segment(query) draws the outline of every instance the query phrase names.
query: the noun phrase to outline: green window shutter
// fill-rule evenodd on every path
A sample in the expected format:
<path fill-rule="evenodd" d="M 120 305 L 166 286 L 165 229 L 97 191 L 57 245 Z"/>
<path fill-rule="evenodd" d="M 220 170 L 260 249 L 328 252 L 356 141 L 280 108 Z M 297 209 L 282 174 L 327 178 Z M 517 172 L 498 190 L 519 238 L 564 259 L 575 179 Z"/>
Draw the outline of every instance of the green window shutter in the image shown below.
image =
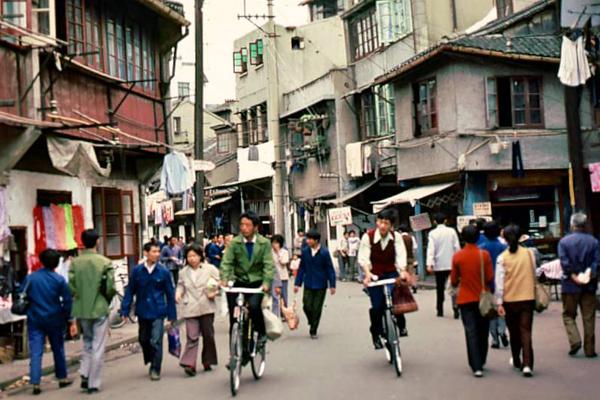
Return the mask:
<path fill-rule="evenodd" d="M 383 44 L 390 43 L 394 40 L 393 4 L 393 0 L 378 0 L 376 3 L 376 12 L 377 28 L 378 32 L 379 42 Z"/>
<path fill-rule="evenodd" d="M 258 63 L 258 47 L 256 42 L 249 44 L 250 62 L 251 65 L 257 65 Z"/>
<path fill-rule="evenodd" d="M 233 52 L 234 73 L 243 73 L 242 59 L 242 55 L 241 52 Z"/>

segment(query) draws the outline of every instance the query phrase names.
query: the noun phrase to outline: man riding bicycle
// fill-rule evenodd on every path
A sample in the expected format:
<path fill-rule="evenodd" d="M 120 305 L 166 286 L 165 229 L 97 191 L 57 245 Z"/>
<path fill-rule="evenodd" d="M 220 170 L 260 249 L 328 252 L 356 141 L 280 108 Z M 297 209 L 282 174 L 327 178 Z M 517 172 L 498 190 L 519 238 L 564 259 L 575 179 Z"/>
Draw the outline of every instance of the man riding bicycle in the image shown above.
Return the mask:
<path fill-rule="evenodd" d="M 410 275 L 406 272 L 407 264 L 407 254 L 403 239 L 399 233 L 393 231 L 393 225 L 396 219 L 396 214 L 394 210 L 386 209 L 377 214 L 376 229 L 369 230 L 362 236 L 358 256 L 358 263 L 363 268 L 365 276 L 364 283 L 366 288 L 371 282 L 374 274 L 380 279 L 399 278 L 406 281 Z M 370 329 L 375 349 L 384 348 L 381 339 L 383 332 L 383 319 L 386 303 L 383 286 L 367 288 L 371 303 L 370 315 L 371 325 Z M 407 336 L 404 316 L 398 316 L 397 321 L 401 336 Z"/>
<path fill-rule="evenodd" d="M 261 222 L 258 216 L 252 210 L 242 214 L 240 218 L 240 234 L 232 240 L 223 257 L 221 264 L 222 287 L 227 287 L 230 281 L 234 281 L 234 287 L 241 288 L 262 288 L 264 293 L 269 293 L 275 272 L 270 241 L 258 233 L 258 228 Z M 261 305 L 263 298 L 263 294 L 246 295 L 253 330 L 259 334 L 259 342 L 264 342 L 266 338 L 265 327 Z M 230 321 L 230 334 L 234 319 L 234 311 L 237 295 L 228 293 L 227 297 Z"/>

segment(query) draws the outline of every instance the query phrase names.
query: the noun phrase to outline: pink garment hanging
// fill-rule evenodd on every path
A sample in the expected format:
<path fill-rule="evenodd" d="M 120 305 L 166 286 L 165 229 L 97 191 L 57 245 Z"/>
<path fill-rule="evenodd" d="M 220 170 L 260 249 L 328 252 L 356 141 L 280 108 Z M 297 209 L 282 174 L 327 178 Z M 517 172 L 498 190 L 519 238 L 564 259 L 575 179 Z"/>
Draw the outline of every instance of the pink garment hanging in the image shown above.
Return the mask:
<path fill-rule="evenodd" d="M 592 192 L 600 192 L 600 162 L 596 163 L 594 163 L 589 165 L 589 169 L 591 176 L 590 175 L 592 190 Z"/>
<path fill-rule="evenodd" d="M 81 236 L 84 230 L 85 230 L 84 215 L 82 206 L 78 205 L 73 205 L 72 208 L 73 227 L 75 239 L 77 243 L 78 248 L 83 248 L 85 247 L 82 241 Z"/>
<path fill-rule="evenodd" d="M 43 208 L 40 206 L 36 206 L 33 211 L 34 227 L 34 234 L 35 254 L 38 255 L 47 248 L 46 237 L 46 233 L 44 221 Z"/>
<path fill-rule="evenodd" d="M 64 208 L 53 204 L 49 207 L 51 208 L 54 222 L 55 230 L 55 242 L 56 250 L 67 251 L 66 231 L 66 227 L 65 212 Z"/>

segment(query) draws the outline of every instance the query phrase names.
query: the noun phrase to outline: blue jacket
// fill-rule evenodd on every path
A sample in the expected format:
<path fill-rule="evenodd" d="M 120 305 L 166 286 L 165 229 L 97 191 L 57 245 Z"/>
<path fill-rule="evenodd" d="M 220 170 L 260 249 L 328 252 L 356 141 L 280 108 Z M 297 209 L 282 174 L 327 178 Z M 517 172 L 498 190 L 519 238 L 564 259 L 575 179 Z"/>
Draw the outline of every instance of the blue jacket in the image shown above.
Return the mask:
<path fill-rule="evenodd" d="M 492 267 L 495 273 L 497 259 L 500 254 L 507 249 L 507 245 L 503 244 L 499 239 L 491 240 L 482 234 L 478 243 L 478 247 L 483 250 L 485 250 L 490 254 L 492 261 Z M 492 282 L 490 285 L 490 289 L 495 292 L 495 280 L 492 280 Z"/>
<path fill-rule="evenodd" d="M 223 254 L 223 249 L 218 245 L 214 243 L 210 243 L 207 247 L 207 257 L 210 263 L 219 269 L 221 261 Z M 217 258 L 217 256 L 220 256 L 221 258 Z"/>
<path fill-rule="evenodd" d="M 302 251 L 300 264 L 295 282 L 295 286 L 300 286 L 304 283 L 305 288 L 317 290 L 320 289 L 326 289 L 327 287 L 336 288 L 336 276 L 335 271 L 330 254 L 327 248 L 322 246 L 313 258 L 311 248 L 307 246 Z"/>
<path fill-rule="evenodd" d="M 179 270 L 180 265 L 173 261 L 170 257 L 176 257 L 179 261 L 183 260 L 182 250 L 176 246 L 171 248 L 168 244 L 161 249 L 160 262 L 170 270 Z"/>
<path fill-rule="evenodd" d="M 568 294 L 583 293 L 595 293 L 598 285 L 598 269 L 600 262 L 600 246 L 597 240 L 591 235 L 580 232 L 575 232 L 561 239 L 558 246 L 558 251 L 563 272 L 562 283 L 561 281 L 562 293 Z M 571 278 L 572 273 L 578 274 L 585 271 L 587 268 L 591 268 L 592 274 L 592 280 L 586 285 L 577 285 Z"/>
<path fill-rule="evenodd" d="M 134 268 L 129 281 L 121 307 L 121 315 L 125 316 L 129 315 L 134 294 L 136 298 L 135 312 L 139 319 L 148 320 L 162 319 L 166 318 L 171 321 L 175 321 L 177 317 L 174 286 L 171 274 L 163 265 L 157 264 L 150 275 L 147 269 L 143 263 Z"/>
<path fill-rule="evenodd" d="M 64 327 L 71 315 L 72 303 L 72 297 L 66 281 L 62 276 L 55 272 L 42 267 L 42 269 L 28 276 L 25 280 L 22 287 L 25 288 L 27 284 L 27 295 L 30 303 L 27 315 L 28 317 L 28 323 L 56 327 Z"/>

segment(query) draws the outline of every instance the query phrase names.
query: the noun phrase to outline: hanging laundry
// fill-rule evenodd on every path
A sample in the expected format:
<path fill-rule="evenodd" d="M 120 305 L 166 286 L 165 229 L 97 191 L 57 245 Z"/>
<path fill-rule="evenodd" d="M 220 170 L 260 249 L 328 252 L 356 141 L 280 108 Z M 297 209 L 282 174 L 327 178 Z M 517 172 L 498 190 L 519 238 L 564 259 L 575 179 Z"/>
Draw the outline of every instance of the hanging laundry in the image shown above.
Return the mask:
<path fill-rule="evenodd" d="M 64 209 L 65 221 L 65 241 L 67 250 L 72 250 L 77 248 L 77 242 L 75 241 L 74 234 L 73 224 L 72 207 L 70 204 L 63 204 L 59 206 Z"/>
<path fill-rule="evenodd" d="M 513 177 L 520 178 L 524 177 L 525 174 L 524 169 L 522 155 L 521 150 L 520 141 L 515 141 L 512 145 L 512 173 Z"/>
<path fill-rule="evenodd" d="M 81 249 L 85 247 L 82 241 L 81 236 L 85 229 L 84 214 L 83 207 L 79 205 L 72 205 L 73 226 L 74 236 L 77 243 L 77 247 Z"/>
<path fill-rule="evenodd" d="M 173 201 L 167 201 L 162 203 L 161 203 L 162 225 L 163 226 L 165 226 L 173 222 L 174 218 L 174 208 Z"/>
<path fill-rule="evenodd" d="M 55 249 L 58 250 L 63 251 L 67 250 L 66 235 L 66 228 L 65 213 L 63 208 L 59 206 L 53 204 L 50 206 L 54 222 L 55 230 Z"/>
<path fill-rule="evenodd" d="M 600 192 L 600 162 L 598 162 L 589 165 L 590 176 L 592 189 L 592 192 Z"/>
<path fill-rule="evenodd" d="M 0 242 L 1 242 L 8 238 L 11 234 L 9 227 L 9 222 L 7 206 L 7 193 L 5 187 L 0 187 Z"/>
<path fill-rule="evenodd" d="M 363 158 L 362 165 L 363 174 L 369 174 L 373 172 L 371 166 L 371 162 L 370 160 L 372 152 L 372 148 L 370 144 L 365 144 L 362 149 Z"/>
<path fill-rule="evenodd" d="M 34 231 L 34 236 L 35 254 L 39 255 L 43 251 L 47 248 L 46 237 L 46 231 L 44 223 L 43 208 L 38 206 L 33 209 Z"/>
<path fill-rule="evenodd" d="M 566 36 L 563 36 L 561 51 L 561 57 L 558 75 L 561 82 L 565 85 L 574 87 L 584 85 L 591 76 L 591 72 L 585 50 L 583 36 L 579 36 L 576 40 L 572 40 Z"/>
<path fill-rule="evenodd" d="M 174 152 L 167 154 L 164 158 L 161 176 L 161 180 L 160 189 L 170 194 L 180 194 L 192 187 L 192 176 L 194 174 L 189 161 L 184 154 L 174 151 Z"/>
<path fill-rule="evenodd" d="M 347 174 L 353 177 L 360 177 L 363 175 L 362 168 L 362 142 L 357 142 L 355 143 L 351 143 L 346 145 L 346 164 Z"/>
<path fill-rule="evenodd" d="M 160 203 L 156 203 L 154 207 L 154 224 L 157 226 L 163 226 L 163 217 L 161 205 Z"/>
<path fill-rule="evenodd" d="M 50 249 L 57 249 L 56 240 L 56 235 L 54 218 L 51 207 L 43 207 L 42 214 L 43 212 L 43 219 L 45 231 L 46 241 L 46 247 Z"/>

